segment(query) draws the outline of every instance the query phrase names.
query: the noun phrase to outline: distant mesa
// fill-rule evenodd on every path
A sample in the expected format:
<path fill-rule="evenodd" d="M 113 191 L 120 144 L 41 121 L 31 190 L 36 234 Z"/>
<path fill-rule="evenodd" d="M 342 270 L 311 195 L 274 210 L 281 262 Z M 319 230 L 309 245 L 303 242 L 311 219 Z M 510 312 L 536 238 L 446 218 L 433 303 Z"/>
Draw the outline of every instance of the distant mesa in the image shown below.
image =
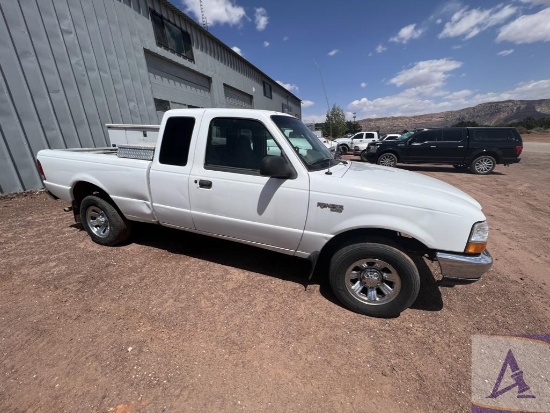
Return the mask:
<path fill-rule="evenodd" d="M 448 127 L 463 121 L 472 121 L 476 122 L 480 125 L 491 126 L 496 126 L 521 121 L 527 117 L 538 118 L 550 117 L 550 99 L 544 99 L 540 100 L 511 100 L 496 102 L 485 103 L 472 107 L 459 110 L 412 116 L 388 117 L 380 118 L 364 119 L 356 121 L 361 125 L 363 131 L 378 130 L 382 133 L 402 132 L 405 128 L 408 130 L 419 127 Z"/>

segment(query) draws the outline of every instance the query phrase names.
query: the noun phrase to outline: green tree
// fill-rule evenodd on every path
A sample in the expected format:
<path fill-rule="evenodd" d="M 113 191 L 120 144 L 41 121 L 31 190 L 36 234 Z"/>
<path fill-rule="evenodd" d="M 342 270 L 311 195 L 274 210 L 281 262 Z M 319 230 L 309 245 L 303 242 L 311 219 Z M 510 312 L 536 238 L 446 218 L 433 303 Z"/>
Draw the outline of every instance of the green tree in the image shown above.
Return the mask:
<path fill-rule="evenodd" d="M 322 130 L 323 136 L 329 137 L 333 139 L 341 136 L 346 133 L 347 128 L 346 123 L 344 111 L 338 105 L 334 104 L 331 110 L 327 114 L 325 123 Z"/>
<path fill-rule="evenodd" d="M 362 127 L 358 123 L 351 121 L 346 121 L 346 133 L 354 134 L 358 132 L 362 131 Z"/>

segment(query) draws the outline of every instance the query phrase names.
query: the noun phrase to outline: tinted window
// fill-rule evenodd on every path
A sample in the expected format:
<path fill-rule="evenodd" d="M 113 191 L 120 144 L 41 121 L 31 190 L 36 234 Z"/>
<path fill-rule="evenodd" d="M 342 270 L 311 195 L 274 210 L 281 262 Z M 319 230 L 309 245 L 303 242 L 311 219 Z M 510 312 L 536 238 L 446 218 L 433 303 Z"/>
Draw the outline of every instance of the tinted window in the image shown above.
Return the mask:
<path fill-rule="evenodd" d="M 261 122 L 247 119 L 221 118 L 215 118 L 210 125 L 206 151 L 205 164 L 205 169 L 212 169 L 217 167 L 236 168 L 259 174 L 261 160 L 267 155 L 281 156 L 281 151 L 274 139 Z"/>
<path fill-rule="evenodd" d="M 151 10 L 151 18 L 153 25 L 155 37 L 158 45 L 165 47 L 174 52 L 191 60 L 193 60 L 193 55 L 191 43 L 191 38 L 189 34 L 170 22 L 159 14 Z"/>
<path fill-rule="evenodd" d="M 264 81 L 263 84 L 263 88 L 264 96 L 265 96 L 271 99 L 272 97 L 272 90 L 271 85 Z"/>
<path fill-rule="evenodd" d="M 164 130 L 159 158 L 159 163 L 164 164 L 182 166 L 187 164 L 189 149 L 192 135 L 195 122 L 195 118 L 183 117 L 170 117 L 167 122 Z"/>
<path fill-rule="evenodd" d="M 374 139 L 375 135 L 374 137 L 374 133 L 366 133 L 364 139 Z"/>
<path fill-rule="evenodd" d="M 512 129 L 504 128 L 506 129 L 474 129 L 474 139 L 477 140 L 499 141 L 514 140 L 514 137 Z"/>
<path fill-rule="evenodd" d="M 414 143 L 435 142 L 434 141 L 440 140 L 441 134 L 441 130 L 439 129 L 435 129 L 433 130 L 429 130 L 423 131 L 415 135 L 411 138 L 411 142 Z"/>
<path fill-rule="evenodd" d="M 450 142 L 458 141 L 462 141 L 464 136 L 464 130 L 462 129 L 444 129 L 442 132 L 442 141 Z"/>

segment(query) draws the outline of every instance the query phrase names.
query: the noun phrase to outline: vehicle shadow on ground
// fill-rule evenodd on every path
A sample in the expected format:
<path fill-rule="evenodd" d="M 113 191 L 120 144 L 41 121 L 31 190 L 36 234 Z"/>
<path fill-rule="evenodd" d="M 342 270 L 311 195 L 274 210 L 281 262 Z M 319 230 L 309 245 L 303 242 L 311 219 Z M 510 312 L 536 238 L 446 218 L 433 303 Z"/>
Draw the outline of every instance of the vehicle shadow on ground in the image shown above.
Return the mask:
<path fill-rule="evenodd" d="M 319 285 L 321 295 L 326 299 L 339 306 L 344 308 L 332 292 L 328 279 L 328 263 L 320 263 L 312 278 L 308 279 L 311 269 L 309 261 L 247 245 L 230 241 L 148 224 L 136 224 L 130 242 L 155 248 L 239 269 L 296 283 L 303 286 L 304 290 L 313 285 Z M 439 311 L 444 307 L 441 294 L 430 269 L 422 258 L 418 257 L 413 259 L 418 267 L 421 280 L 421 285 L 418 297 L 410 308 L 427 311 Z"/>
<path fill-rule="evenodd" d="M 476 176 L 468 171 L 463 169 L 458 169 L 448 165 L 415 165 L 408 164 L 404 165 L 397 165 L 397 168 L 400 169 L 417 172 L 437 172 L 455 174 L 471 175 Z M 489 175 L 506 175 L 503 173 L 494 171 Z"/>

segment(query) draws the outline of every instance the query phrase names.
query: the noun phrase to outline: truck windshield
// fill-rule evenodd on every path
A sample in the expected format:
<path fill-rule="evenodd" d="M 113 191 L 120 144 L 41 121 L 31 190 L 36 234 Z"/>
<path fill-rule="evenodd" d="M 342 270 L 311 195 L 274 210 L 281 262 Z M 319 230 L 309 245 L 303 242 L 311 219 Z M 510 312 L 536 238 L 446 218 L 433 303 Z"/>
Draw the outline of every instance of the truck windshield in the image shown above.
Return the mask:
<path fill-rule="evenodd" d="M 293 117 L 281 115 L 274 115 L 270 117 L 284 135 L 300 158 L 310 171 L 325 169 L 337 163 L 334 159 L 330 152 L 310 129 L 305 126 L 301 121 Z"/>

